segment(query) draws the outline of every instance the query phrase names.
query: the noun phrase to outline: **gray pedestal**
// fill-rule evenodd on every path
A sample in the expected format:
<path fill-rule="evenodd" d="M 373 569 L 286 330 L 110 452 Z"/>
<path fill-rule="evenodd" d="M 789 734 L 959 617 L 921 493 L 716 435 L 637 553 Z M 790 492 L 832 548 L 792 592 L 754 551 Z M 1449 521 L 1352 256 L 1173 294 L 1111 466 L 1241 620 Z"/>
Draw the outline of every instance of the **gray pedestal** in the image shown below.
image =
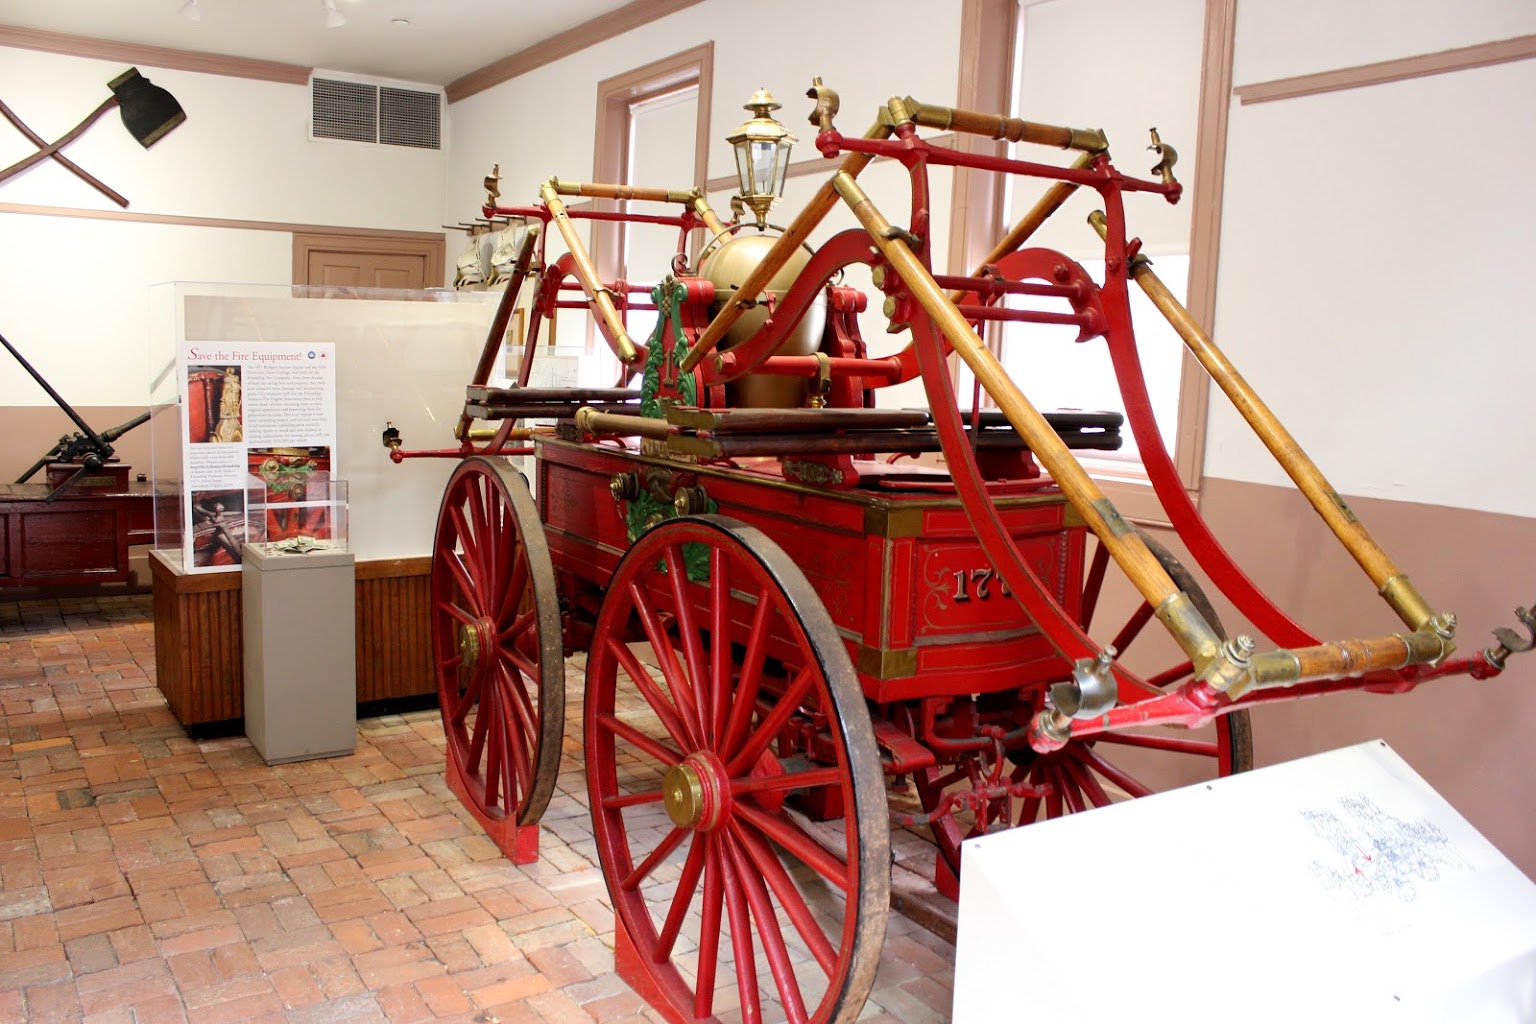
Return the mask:
<path fill-rule="evenodd" d="M 315 552 L 299 555 L 266 554 L 255 546 L 246 546 L 243 559 L 244 717 L 246 733 L 268 764 L 348 754 L 354 750 L 356 731 L 355 606 L 354 556 L 347 552 Z"/>

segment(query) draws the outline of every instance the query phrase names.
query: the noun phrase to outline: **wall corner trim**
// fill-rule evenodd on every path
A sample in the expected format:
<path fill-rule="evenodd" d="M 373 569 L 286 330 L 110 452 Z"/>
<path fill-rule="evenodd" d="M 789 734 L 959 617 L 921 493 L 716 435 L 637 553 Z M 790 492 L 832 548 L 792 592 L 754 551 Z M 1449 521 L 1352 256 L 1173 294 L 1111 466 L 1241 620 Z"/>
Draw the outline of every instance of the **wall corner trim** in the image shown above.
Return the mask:
<path fill-rule="evenodd" d="M 313 69 L 298 65 L 94 38 L 0 24 L 0 46 L 34 50 L 71 56 L 123 62 L 151 67 L 299 85 L 307 84 Z"/>
<path fill-rule="evenodd" d="M 1241 104 L 1268 102 L 1391 82 L 1517 61 L 1536 57 L 1536 35 L 1526 35 L 1464 47 L 1293 77 L 1237 86 L 1233 91 Z"/>
<path fill-rule="evenodd" d="M 626 32 L 697 4 L 702 0 L 634 0 L 624 6 L 520 50 L 450 82 L 446 88 L 446 98 L 450 104 L 469 97 Z"/>

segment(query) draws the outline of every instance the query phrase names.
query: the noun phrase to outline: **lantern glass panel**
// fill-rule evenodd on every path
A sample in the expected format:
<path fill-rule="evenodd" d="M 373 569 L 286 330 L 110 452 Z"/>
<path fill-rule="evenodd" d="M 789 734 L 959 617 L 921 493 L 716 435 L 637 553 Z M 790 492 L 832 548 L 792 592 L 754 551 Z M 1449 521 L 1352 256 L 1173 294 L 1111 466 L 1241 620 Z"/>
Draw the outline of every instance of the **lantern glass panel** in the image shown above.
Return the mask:
<path fill-rule="evenodd" d="M 779 154 L 775 168 L 773 194 L 779 197 L 783 196 L 787 171 L 790 160 L 791 143 L 782 142 L 778 144 Z"/>
<path fill-rule="evenodd" d="M 747 156 L 748 145 L 744 141 L 737 143 L 734 147 L 734 151 L 738 168 L 738 175 L 741 195 L 746 195 L 752 192 L 750 173 L 750 168 Z"/>
<path fill-rule="evenodd" d="M 752 141 L 751 146 L 751 160 L 752 184 L 751 193 L 756 194 L 775 194 L 772 190 L 777 177 L 775 164 L 779 147 L 772 141 Z"/>

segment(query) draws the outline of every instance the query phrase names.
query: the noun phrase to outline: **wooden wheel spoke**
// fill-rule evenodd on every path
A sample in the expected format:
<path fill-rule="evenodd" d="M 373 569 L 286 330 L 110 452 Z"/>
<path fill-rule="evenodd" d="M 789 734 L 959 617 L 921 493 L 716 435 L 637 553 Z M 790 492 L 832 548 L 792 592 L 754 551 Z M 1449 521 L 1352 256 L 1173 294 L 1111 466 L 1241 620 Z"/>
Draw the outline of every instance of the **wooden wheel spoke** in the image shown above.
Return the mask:
<path fill-rule="evenodd" d="M 1144 601 L 1111 642 L 1112 646 L 1123 655 L 1152 617 L 1153 609 L 1150 604 Z"/>
<path fill-rule="evenodd" d="M 1053 765 L 1046 765 L 1042 770 L 1042 778 L 1051 788 L 1045 800 L 1045 815 L 1047 820 L 1061 818 L 1063 811 L 1062 785 L 1059 772 Z"/>
<path fill-rule="evenodd" d="M 736 748 L 745 737 L 757 699 L 765 661 L 769 625 L 772 620 L 773 602 L 767 593 L 759 591 L 738 680 L 734 690 L 730 712 L 717 747 L 718 751 L 727 752 Z"/>
<path fill-rule="evenodd" d="M 477 620 L 472 613 L 462 609 L 450 601 L 441 600 L 437 602 L 437 609 L 444 614 L 466 625 L 473 626 Z"/>
<path fill-rule="evenodd" d="M 648 670 L 625 644 L 615 639 L 610 639 L 608 648 L 631 679 L 676 745 L 681 749 L 696 749 L 691 737 L 676 710 L 658 686 Z"/>
<path fill-rule="evenodd" d="M 1096 737 L 1096 742 L 1105 743 L 1213 758 L 1219 758 L 1219 746 L 1217 742 L 1189 738 L 1129 732 L 1113 733 L 1106 732 Z"/>
<path fill-rule="evenodd" d="M 487 550 L 491 542 L 488 536 L 488 525 L 482 488 L 487 485 L 484 475 L 478 475 L 469 480 L 466 489 L 465 517 L 473 527 L 473 543 L 479 554 L 479 562 L 483 570 L 483 576 L 488 580 L 495 565 L 490 559 L 491 552 Z"/>
<path fill-rule="evenodd" d="M 1087 805 L 1084 801 L 1081 789 L 1066 763 L 1064 763 L 1057 766 L 1057 777 L 1060 784 L 1064 802 L 1071 813 L 1080 813 L 1086 810 Z"/>
<path fill-rule="evenodd" d="M 1024 798 L 1021 802 L 1019 813 L 1014 824 L 1020 826 L 1032 823 L 1037 819 L 1042 802 L 1042 798 L 1038 796 L 1030 796 Z M 1041 784 L 1038 769 L 1031 769 L 1028 773 L 1031 784 L 1038 788 Z"/>
<path fill-rule="evenodd" d="M 487 738 L 487 733 L 491 717 L 482 705 L 477 714 L 466 758 L 466 767 L 478 775 L 477 767 L 481 762 L 481 758 Z"/>
<path fill-rule="evenodd" d="M 713 996 L 720 949 L 724 896 L 724 873 L 719 850 L 712 834 L 706 834 L 701 837 L 705 851 L 704 880 L 699 947 L 699 956 L 694 1011 L 695 1017 L 706 1018 L 712 1016 Z"/>
<path fill-rule="evenodd" d="M 748 769 L 755 761 L 799 707 L 817 677 L 817 670 L 812 666 L 803 669 L 759 725 L 755 733 L 749 736 L 741 749 L 735 752 L 723 751 L 723 755 L 729 756 L 726 766 L 727 775 L 734 776 Z"/>
<path fill-rule="evenodd" d="M 804 1002 L 778 919 L 760 873 L 754 869 L 749 858 L 728 831 L 723 840 L 728 850 L 733 867 L 742 883 L 743 893 L 752 917 L 757 923 L 757 932 L 789 1024 L 809 1024 Z"/>
<path fill-rule="evenodd" d="M 525 547 L 520 543 L 516 543 L 514 547 L 513 565 L 510 572 L 510 577 L 500 594 L 495 616 L 497 623 L 504 621 L 508 614 L 515 612 L 517 608 L 521 607 L 529 585 L 529 578 Z"/>
<path fill-rule="evenodd" d="M 1082 793 L 1094 807 L 1108 806 L 1113 802 L 1102 786 L 1090 771 L 1078 759 L 1066 758 L 1063 763 L 1066 770 Z"/>
<path fill-rule="evenodd" d="M 701 744 L 706 741 L 705 722 L 708 716 L 704 705 L 713 689 L 712 682 L 709 678 L 693 604 L 690 598 L 690 585 L 680 543 L 666 548 L 665 556 L 667 575 L 675 606 L 678 631 L 686 666 L 688 682 L 691 686 L 688 696 Z"/>
<path fill-rule="evenodd" d="M 497 634 L 498 641 L 509 646 L 535 626 L 537 621 L 537 609 L 532 609 L 527 612 L 515 618 L 507 627 Z"/>
<path fill-rule="evenodd" d="M 513 757 L 507 759 L 509 775 L 508 780 L 517 784 L 507 789 L 509 807 L 516 806 L 512 797 L 521 797 L 532 774 L 532 766 L 529 744 L 530 738 L 536 735 L 536 724 L 530 707 L 525 713 L 522 703 L 526 698 L 506 667 L 502 664 L 499 668 L 503 693 L 503 727 Z"/>
<path fill-rule="evenodd" d="M 600 803 L 603 809 L 618 810 L 630 807 L 649 805 L 659 803 L 663 800 L 663 792 L 658 790 L 639 793 L 605 796 Z"/>
<path fill-rule="evenodd" d="M 539 666 L 515 648 L 501 647 L 502 657 L 498 663 L 502 671 L 508 673 L 508 681 L 512 688 L 511 692 L 519 698 L 520 710 L 526 710 L 530 724 L 535 718 L 529 692 L 529 685 L 536 689 L 541 675 Z"/>
<path fill-rule="evenodd" d="M 498 795 L 501 782 L 504 752 L 503 721 L 495 702 L 482 700 L 476 726 L 482 718 L 486 720 L 485 769 L 483 776 L 485 808 L 492 808 L 498 805 Z"/>
<path fill-rule="evenodd" d="M 486 566 L 481 548 L 466 519 L 463 508 L 459 506 L 453 506 L 448 511 L 449 517 L 462 550 L 463 559 L 474 566 L 478 578 L 483 579 L 486 572 Z M 479 590 L 472 583 L 464 587 L 466 593 Z M 453 552 L 443 552 L 451 554 L 458 554 Z"/>
<path fill-rule="evenodd" d="M 706 740 L 717 745 L 723 736 L 732 678 L 731 607 L 731 566 L 723 549 L 715 548 L 710 551 L 710 589 L 711 609 L 710 626 L 709 713 L 704 716 L 707 730 Z"/>
<path fill-rule="evenodd" d="M 620 888 L 630 892 L 636 889 L 681 843 L 692 832 L 683 828 L 675 826 L 649 855 L 626 876 L 620 882 Z M 691 900 L 691 889 L 687 898 Z"/>
<path fill-rule="evenodd" d="M 731 795 L 737 797 L 753 793 L 770 792 L 787 792 L 841 784 L 842 771 L 835 767 L 800 772 L 791 772 L 780 775 L 771 775 L 755 777 L 750 776 L 730 780 Z"/>
<path fill-rule="evenodd" d="M 468 622 L 473 623 L 480 612 L 481 595 L 463 559 L 458 553 L 448 552 L 443 564 L 447 566 L 465 602 L 470 606 Z"/>
<path fill-rule="evenodd" d="M 670 957 L 688 910 L 692 903 L 704 867 L 706 844 L 698 833 L 693 833 L 696 837 L 687 854 L 668 913 L 658 934 L 657 955 L 662 958 Z M 645 877 L 638 868 L 629 877 L 635 879 L 635 885 Z M 681 829 L 675 829 L 679 843 L 685 832 Z M 676 849 L 675 841 L 669 849 Z"/>
<path fill-rule="evenodd" d="M 1166 670 L 1148 678 L 1147 683 L 1151 686 L 1161 691 L 1168 686 L 1189 676 L 1193 673 L 1193 666 L 1191 662 L 1185 661 Z"/>
<path fill-rule="evenodd" d="M 642 733 L 632 725 L 619 719 L 613 713 L 602 713 L 597 716 L 596 721 L 599 726 L 616 736 L 625 740 L 646 753 L 659 762 L 670 767 L 683 761 L 683 754 Z"/>
<path fill-rule="evenodd" d="M 1103 758 L 1094 750 L 1082 744 L 1074 744 L 1067 748 L 1069 754 L 1082 760 L 1086 765 L 1106 778 L 1134 797 L 1148 796 L 1152 792 L 1149 788 Z"/>
<path fill-rule="evenodd" d="M 846 895 L 850 894 L 849 866 L 823 847 L 810 835 L 788 820 L 774 816 L 747 803 L 734 804 L 734 810 L 738 820 L 746 822 L 784 849 Z"/>
<path fill-rule="evenodd" d="M 798 888 L 771 849 L 759 839 L 733 823 L 730 828 L 734 837 L 750 858 L 757 871 L 766 881 L 820 967 L 830 979 L 836 969 L 836 952 L 827 936 L 815 919 Z"/>
<path fill-rule="evenodd" d="M 448 709 L 449 721 L 457 725 L 461 725 L 467 716 L 468 712 L 479 700 L 483 676 L 474 673 L 469 679 L 461 693 L 454 699 L 450 698 L 453 704 Z"/>
<path fill-rule="evenodd" d="M 682 745 L 690 749 L 700 749 L 703 745 L 703 734 L 697 708 L 670 641 L 643 589 L 637 583 L 630 583 L 630 597 L 662 673 L 664 683 L 678 712 L 678 717 L 688 741 Z"/>
<path fill-rule="evenodd" d="M 1109 549 L 1101 543 L 1096 546 L 1084 584 L 1082 603 L 1078 621 L 1078 626 L 1086 631 L 1091 624 L 1104 581 L 1109 561 Z"/>
<path fill-rule="evenodd" d="M 735 871 L 728 851 L 721 849 L 718 860 L 724 876 L 724 901 L 729 922 L 741 1010 L 745 1020 L 760 1021 L 761 1017 L 752 934 L 748 918 L 749 914 L 740 877 Z M 723 838 L 715 838 L 715 846 L 725 846 Z"/>

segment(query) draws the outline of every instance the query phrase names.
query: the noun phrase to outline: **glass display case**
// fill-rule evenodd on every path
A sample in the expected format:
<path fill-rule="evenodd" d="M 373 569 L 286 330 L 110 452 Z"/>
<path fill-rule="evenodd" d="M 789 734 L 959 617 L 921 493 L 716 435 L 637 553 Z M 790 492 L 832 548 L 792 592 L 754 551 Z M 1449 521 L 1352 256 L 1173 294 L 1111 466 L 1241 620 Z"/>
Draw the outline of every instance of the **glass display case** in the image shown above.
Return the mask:
<path fill-rule="evenodd" d="M 267 555 L 302 555 L 320 551 L 343 552 L 348 550 L 349 503 L 347 481 L 334 478 L 327 470 L 316 468 L 316 460 L 304 450 L 267 453 L 245 480 L 246 545 L 258 547 Z"/>
<path fill-rule="evenodd" d="M 439 498 L 455 460 L 422 458 L 395 465 L 380 438 L 388 423 L 414 448 L 453 447 L 453 429 L 464 406 L 466 384 L 479 358 L 501 294 L 178 282 L 151 288 L 151 456 L 155 495 L 155 549 L 176 572 L 197 573 L 238 570 L 242 543 L 280 543 L 289 524 L 327 523 L 328 535 L 310 534 L 311 541 L 343 546 L 361 561 L 412 558 L 429 554 Z M 300 476 L 329 481 L 329 494 L 304 495 L 324 516 L 284 507 L 283 487 L 296 488 Z M 275 481 L 279 490 L 252 497 L 246 486 L 250 476 Z"/>

